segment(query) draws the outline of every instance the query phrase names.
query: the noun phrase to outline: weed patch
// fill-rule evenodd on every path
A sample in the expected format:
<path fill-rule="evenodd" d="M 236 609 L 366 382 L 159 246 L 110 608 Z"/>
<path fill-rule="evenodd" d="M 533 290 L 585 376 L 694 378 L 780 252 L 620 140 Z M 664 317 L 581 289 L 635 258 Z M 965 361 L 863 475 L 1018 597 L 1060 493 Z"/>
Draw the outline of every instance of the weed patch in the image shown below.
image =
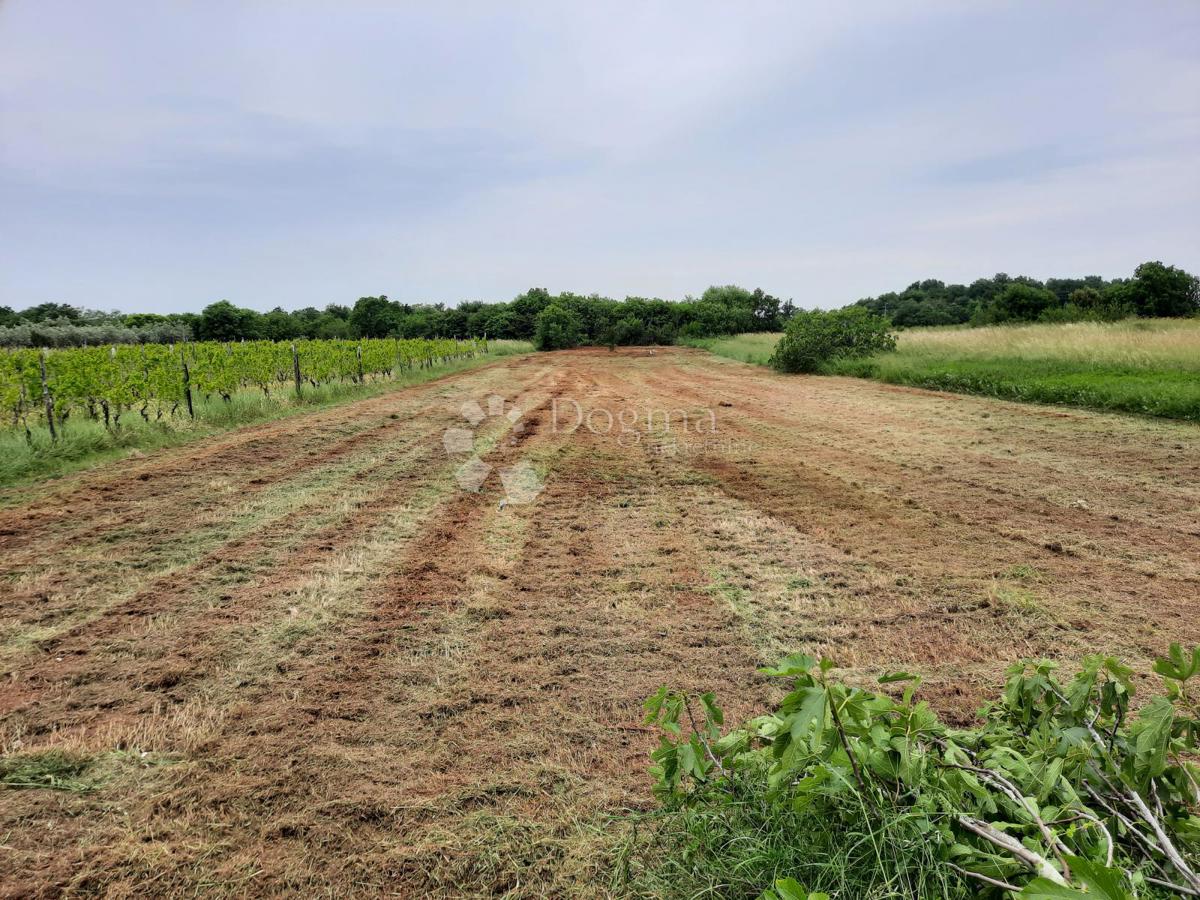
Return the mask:
<path fill-rule="evenodd" d="M 56 750 L 23 754 L 16 754 L 0 757 L 0 784 L 9 789 L 48 789 L 78 792 L 91 790 L 96 786 L 94 780 L 85 777 L 94 762 L 88 757 Z"/>
<path fill-rule="evenodd" d="M 880 677 L 880 685 L 904 685 L 902 698 L 860 690 L 832 678 L 833 662 L 795 654 L 761 672 L 789 683 L 791 691 L 773 711 L 727 732 L 713 693 L 695 696 L 663 688 L 646 702 L 647 721 L 663 733 L 651 769 L 665 808 L 651 819 L 653 839 L 624 854 L 622 869 L 638 892 L 752 898 L 772 887 L 805 885 L 846 897 L 965 897 L 1016 894 L 1028 899 L 1102 896 L 1111 900 L 1193 894 L 1200 890 L 1200 772 L 1194 763 L 1200 744 L 1200 704 L 1194 680 L 1200 675 L 1200 647 L 1188 653 L 1173 644 L 1169 656 L 1154 663 L 1165 692 L 1132 712 L 1133 672 L 1113 657 L 1089 656 L 1075 679 L 1061 684 L 1051 662 L 1022 661 L 1010 668 L 1003 696 L 983 709 L 978 727 L 950 728 L 916 694 L 921 678 L 902 671 Z"/>

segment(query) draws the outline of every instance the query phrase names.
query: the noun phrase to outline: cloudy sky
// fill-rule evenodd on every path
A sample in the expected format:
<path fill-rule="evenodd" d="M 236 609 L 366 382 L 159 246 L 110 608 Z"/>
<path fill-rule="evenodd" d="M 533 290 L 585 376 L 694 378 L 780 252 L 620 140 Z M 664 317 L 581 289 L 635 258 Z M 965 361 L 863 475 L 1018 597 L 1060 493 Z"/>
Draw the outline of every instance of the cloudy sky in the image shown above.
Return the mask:
<path fill-rule="evenodd" d="M 47 300 L 133 311 L 192 311 L 220 298 L 260 309 L 326 304 L 378 293 L 411 301 L 505 300 L 528 287 L 677 298 L 716 282 L 757 286 L 806 306 L 836 306 L 926 277 L 965 281 L 993 273 L 1124 275 L 1153 257 L 1200 271 L 1200 2 L 728 3 L 446 3 L 175 0 L 0 0 L 0 303 L 20 308 Z"/>

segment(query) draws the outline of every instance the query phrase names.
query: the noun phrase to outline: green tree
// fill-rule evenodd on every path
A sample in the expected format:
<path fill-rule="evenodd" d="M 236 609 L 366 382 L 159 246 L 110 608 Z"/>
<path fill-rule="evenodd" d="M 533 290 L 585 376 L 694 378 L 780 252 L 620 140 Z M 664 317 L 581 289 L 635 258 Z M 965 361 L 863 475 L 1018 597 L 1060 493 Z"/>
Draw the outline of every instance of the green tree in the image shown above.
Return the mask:
<path fill-rule="evenodd" d="M 210 305 L 203 310 L 194 328 L 196 339 L 204 341 L 232 341 L 244 339 L 255 339 L 259 337 L 258 322 L 260 315 L 255 311 L 237 307 L 225 299 Z"/>
<path fill-rule="evenodd" d="M 870 312 L 862 306 L 851 306 L 843 309 L 831 311 L 800 311 L 793 315 L 770 360 L 770 364 L 779 371 L 812 373 L 820 371 L 824 364 L 838 358 L 866 356 L 895 349 L 895 340 L 888 319 Z"/>
<path fill-rule="evenodd" d="M 610 330 L 612 344 L 627 346 L 641 344 L 644 340 L 644 329 L 641 321 L 630 314 L 619 320 Z"/>
<path fill-rule="evenodd" d="M 1190 316 L 1200 310 L 1200 280 L 1180 268 L 1165 265 L 1157 260 L 1139 265 L 1135 271 L 1133 280 L 1125 284 L 1125 298 L 1141 316 L 1172 317 Z"/>
<path fill-rule="evenodd" d="M 1070 292 L 1066 309 L 1078 309 L 1083 318 L 1106 321 L 1114 321 L 1132 316 L 1136 314 L 1132 305 L 1125 299 L 1121 287 L 1100 289 L 1090 284 Z"/>
<path fill-rule="evenodd" d="M 328 313 L 323 313 L 313 326 L 313 336 L 320 339 L 346 339 L 352 336 L 351 327 L 347 319 Z"/>
<path fill-rule="evenodd" d="M 360 297 L 349 315 L 349 323 L 354 334 L 361 337 L 380 338 L 396 332 L 400 321 L 400 312 L 398 305 L 388 300 L 385 294 L 377 297 Z"/>
<path fill-rule="evenodd" d="M 281 341 L 290 340 L 302 336 L 301 322 L 280 307 L 276 307 L 261 317 L 260 328 L 261 336 L 265 339 L 275 341 Z"/>
<path fill-rule="evenodd" d="M 82 317 L 82 309 L 68 304 L 52 303 L 44 303 L 26 309 L 19 314 L 19 318 L 27 322 L 34 323 L 57 319 L 63 319 L 75 321 Z"/>
<path fill-rule="evenodd" d="M 534 341 L 537 350 L 553 350 L 564 349 L 578 346 L 583 338 L 581 321 L 576 313 L 559 303 L 552 303 L 544 308 L 535 318 Z"/>
<path fill-rule="evenodd" d="M 482 321 L 482 327 L 478 331 L 479 336 L 485 335 L 491 338 L 507 338 L 515 335 L 517 320 L 516 316 L 507 304 L 496 304 L 496 309 L 488 311 Z"/>
<path fill-rule="evenodd" d="M 548 291 L 544 288 L 532 288 L 509 303 L 508 307 L 513 315 L 513 331 L 511 337 L 521 339 L 529 339 L 534 336 L 537 318 L 543 310 L 550 305 L 552 298 Z"/>
<path fill-rule="evenodd" d="M 122 324 L 131 328 L 140 328 L 151 325 L 155 325 L 164 323 L 168 321 L 166 317 L 162 315 L 153 313 L 136 313 L 126 315 L 122 317 Z"/>
<path fill-rule="evenodd" d="M 777 331 L 781 324 L 780 314 L 781 302 L 778 298 L 766 293 L 760 288 L 756 288 L 751 295 L 752 304 L 751 312 L 759 331 Z"/>
<path fill-rule="evenodd" d="M 1056 305 L 1056 297 L 1052 292 L 1044 288 L 1017 282 L 1008 284 L 997 296 L 992 305 L 996 313 L 996 321 L 1016 320 L 1021 321 L 1034 321 L 1047 310 Z"/>
<path fill-rule="evenodd" d="M 739 286 L 731 285 L 712 285 L 704 291 L 700 298 L 702 302 L 714 303 L 730 307 L 736 307 L 753 308 L 754 300 L 752 293 L 748 290 Z"/>

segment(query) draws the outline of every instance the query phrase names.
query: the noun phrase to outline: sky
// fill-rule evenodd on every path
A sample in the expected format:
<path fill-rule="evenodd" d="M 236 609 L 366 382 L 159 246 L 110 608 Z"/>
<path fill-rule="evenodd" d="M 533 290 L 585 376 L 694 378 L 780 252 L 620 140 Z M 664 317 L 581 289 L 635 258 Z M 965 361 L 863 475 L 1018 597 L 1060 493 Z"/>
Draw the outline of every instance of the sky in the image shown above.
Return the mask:
<path fill-rule="evenodd" d="M 993 274 L 1128 276 L 1139 262 L 1154 258 L 1200 272 L 1200 2 L 783 2 L 427 3 L 284 0 L 0 0 L 0 304 L 20 309 L 43 301 L 142 312 L 196 311 L 220 298 L 260 310 L 344 303 L 380 292 L 403 302 L 506 300 L 529 288 L 678 299 L 716 283 L 757 287 L 806 307 L 836 307 L 929 277 L 965 282 Z"/>

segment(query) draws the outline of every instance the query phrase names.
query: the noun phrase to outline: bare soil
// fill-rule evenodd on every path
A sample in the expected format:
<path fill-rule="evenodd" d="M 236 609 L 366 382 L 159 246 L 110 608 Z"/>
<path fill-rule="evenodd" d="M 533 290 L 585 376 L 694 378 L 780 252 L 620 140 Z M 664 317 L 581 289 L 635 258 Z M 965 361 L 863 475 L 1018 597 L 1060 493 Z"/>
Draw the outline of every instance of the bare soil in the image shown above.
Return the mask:
<path fill-rule="evenodd" d="M 794 649 L 833 657 L 851 680 L 899 667 L 924 673 L 928 697 L 948 716 L 967 721 L 1016 658 L 1115 652 L 1144 672 L 1171 641 L 1200 644 L 1200 431 L 1193 426 L 906 389 L 847 379 L 786 377 L 691 350 L 630 350 L 541 354 L 95 469 L 48 484 L 0 512 L 0 736 L 6 758 L 62 749 L 90 761 L 91 790 L 0 789 L 0 896 L 217 894 L 598 896 L 606 894 L 623 810 L 652 805 L 645 762 L 657 739 L 641 723 L 641 701 L 662 683 L 717 692 L 734 720 L 760 709 L 774 690 L 755 669 Z M 461 404 L 495 395 L 523 411 L 518 428 L 501 416 L 479 423 L 476 448 L 494 471 L 479 493 L 460 490 L 441 434 L 464 424 Z M 507 503 L 496 471 L 525 460 L 545 478 L 534 503 Z"/>

